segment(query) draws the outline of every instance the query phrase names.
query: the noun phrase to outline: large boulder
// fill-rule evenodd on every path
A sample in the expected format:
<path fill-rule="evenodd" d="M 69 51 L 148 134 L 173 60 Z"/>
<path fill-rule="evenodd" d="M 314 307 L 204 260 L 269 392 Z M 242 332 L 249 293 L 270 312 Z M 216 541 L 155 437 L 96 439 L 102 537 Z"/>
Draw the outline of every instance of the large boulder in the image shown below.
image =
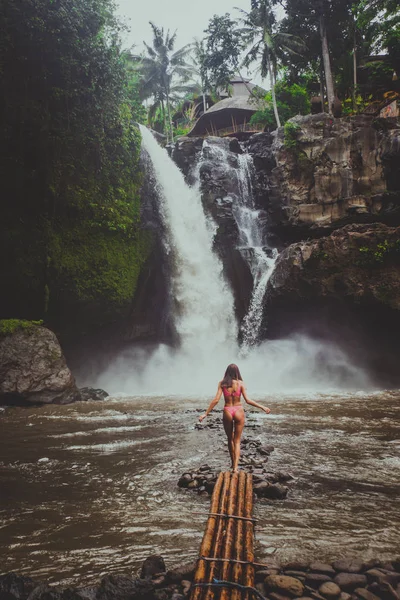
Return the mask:
<path fill-rule="evenodd" d="M 380 221 L 400 224 L 400 182 L 399 171 L 396 166 L 400 159 L 400 123 L 398 119 L 377 119 L 361 116 L 332 119 L 327 113 L 292 118 L 285 126 L 277 130 L 274 134 L 256 134 L 249 140 L 248 149 L 253 156 L 256 169 L 256 190 L 259 204 L 267 210 L 270 218 L 269 227 L 288 241 L 323 235 L 347 223 Z"/>
<path fill-rule="evenodd" d="M 67 365 L 56 336 L 53 332 L 37 323 L 29 321 L 9 320 L 2 320 L 0 324 L 0 402 L 7 404 L 39 404 L 48 403 L 67 404 L 80 399 L 80 394 L 75 384 L 74 378 Z"/>
<path fill-rule="evenodd" d="M 341 344 L 346 343 L 354 359 L 361 357 L 370 372 L 379 374 L 381 382 L 396 383 L 398 371 L 397 358 L 400 347 L 398 336 L 400 324 L 400 227 L 391 227 L 379 223 L 368 225 L 355 224 L 346 226 L 321 239 L 304 241 L 290 245 L 280 255 L 268 285 L 266 311 L 269 326 L 268 333 L 272 338 L 306 331 L 309 335 L 334 341 Z"/>

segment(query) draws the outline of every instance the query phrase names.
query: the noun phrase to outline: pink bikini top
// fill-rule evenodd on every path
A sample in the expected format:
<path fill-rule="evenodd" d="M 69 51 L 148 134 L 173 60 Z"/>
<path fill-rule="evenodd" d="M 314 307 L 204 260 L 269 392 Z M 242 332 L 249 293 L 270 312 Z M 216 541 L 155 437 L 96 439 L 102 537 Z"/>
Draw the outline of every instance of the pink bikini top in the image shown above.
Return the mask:
<path fill-rule="evenodd" d="M 235 396 L 240 397 L 241 393 L 241 386 L 239 386 L 237 391 L 235 392 L 229 392 L 226 387 L 224 387 L 222 388 L 224 396 L 224 397 L 231 396 Z"/>

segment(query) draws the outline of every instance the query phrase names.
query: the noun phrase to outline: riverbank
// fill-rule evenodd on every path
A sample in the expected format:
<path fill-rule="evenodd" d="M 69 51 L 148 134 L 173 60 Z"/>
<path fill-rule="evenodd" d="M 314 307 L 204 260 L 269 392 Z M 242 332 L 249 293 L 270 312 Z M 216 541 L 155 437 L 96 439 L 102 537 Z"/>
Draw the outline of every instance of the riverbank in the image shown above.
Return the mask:
<path fill-rule="evenodd" d="M 367 561 L 357 558 L 340 559 L 330 563 L 300 560 L 282 565 L 272 559 L 256 566 L 255 588 L 259 594 L 272 600 L 292 600 L 298 598 L 313 600 L 400 600 L 400 556 L 390 561 L 371 559 Z M 194 576 L 196 562 L 168 569 L 162 556 L 152 555 L 145 560 L 137 576 L 130 574 L 106 575 L 95 585 L 88 587 L 73 587 L 65 588 L 57 587 L 12 573 L 0 576 L 0 600 L 172 600 L 183 600 L 189 596 Z"/>

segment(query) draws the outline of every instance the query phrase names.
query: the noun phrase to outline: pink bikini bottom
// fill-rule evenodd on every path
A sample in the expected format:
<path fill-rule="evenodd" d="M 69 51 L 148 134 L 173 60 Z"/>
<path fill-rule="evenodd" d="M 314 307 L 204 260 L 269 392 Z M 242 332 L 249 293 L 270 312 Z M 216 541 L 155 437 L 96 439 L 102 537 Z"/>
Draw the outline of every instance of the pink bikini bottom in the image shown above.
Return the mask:
<path fill-rule="evenodd" d="M 233 418 L 234 416 L 237 411 L 238 410 L 243 408 L 242 405 L 238 404 L 240 405 L 230 406 L 225 406 L 224 409 L 230 413 Z"/>

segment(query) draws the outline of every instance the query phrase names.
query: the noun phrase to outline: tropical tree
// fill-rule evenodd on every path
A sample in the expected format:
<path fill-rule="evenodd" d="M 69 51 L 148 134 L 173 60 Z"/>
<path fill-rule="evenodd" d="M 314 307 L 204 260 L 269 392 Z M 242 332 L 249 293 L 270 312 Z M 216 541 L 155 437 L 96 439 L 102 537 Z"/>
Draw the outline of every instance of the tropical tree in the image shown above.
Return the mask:
<path fill-rule="evenodd" d="M 286 17 L 281 24 L 281 31 L 302 37 L 308 50 L 300 60 L 295 56 L 291 57 L 295 67 L 303 70 L 310 67 L 316 72 L 320 69 L 321 89 L 321 94 L 323 98 L 323 78 L 325 83 L 328 100 L 328 111 L 332 113 L 332 107 L 335 97 L 335 85 L 339 78 L 337 73 L 341 72 L 341 79 L 347 82 L 343 87 L 351 87 L 351 61 L 354 50 L 354 20 L 352 13 L 353 0 L 285 0 Z M 332 44 L 332 40 L 340 40 L 340 44 Z"/>
<path fill-rule="evenodd" d="M 140 95 L 142 99 L 152 98 L 152 103 L 149 110 L 149 122 L 161 110 L 164 127 L 164 132 L 168 134 L 168 130 L 173 140 L 173 131 L 171 105 L 178 94 L 190 92 L 195 86 L 184 84 L 190 80 L 192 73 L 191 67 L 186 60 L 191 49 L 191 44 L 186 45 L 178 50 L 174 51 L 176 39 L 176 31 L 171 35 L 169 31 L 165 34 L 163 29 L 150 22 L 153 33 L 152 47 L 145 43 L 146 55 L 133 55 L 132 59 L 140 76 Z"/>
<path fill-rule="evenodd" d="M 281 126 L 276 99 L 275 88 L 278 63 L 285 55 L 300 54 L 305 51 L 305 46 L 300 38 L 289 33 L 280 32 L 277 28 L 277 22 L 271 0 L 252 0 L 250 13 L 240 9 L 243 26 L 239 31 L 248 49 L 242 64 L 247 67 L 254 62 L 261 60 L 259 67 L 261 77 L 265 78 L 268 74 L 270 80 L 273 108 L 277 127 Z"/>
<path fill-rule="evenodd" d="M 241 34 L 237 27 L 237 22 L 230 17 L 229 13 L 220 16 L 215 15 L 210 19 L 206 33 L 202 66 L 204 74 L 208 87 L 218 94 L 219 90 L 228 88 L 230 79 L 238 70 L 240 62 L 240 58 L 243 48 L 243 42 Z"/>

